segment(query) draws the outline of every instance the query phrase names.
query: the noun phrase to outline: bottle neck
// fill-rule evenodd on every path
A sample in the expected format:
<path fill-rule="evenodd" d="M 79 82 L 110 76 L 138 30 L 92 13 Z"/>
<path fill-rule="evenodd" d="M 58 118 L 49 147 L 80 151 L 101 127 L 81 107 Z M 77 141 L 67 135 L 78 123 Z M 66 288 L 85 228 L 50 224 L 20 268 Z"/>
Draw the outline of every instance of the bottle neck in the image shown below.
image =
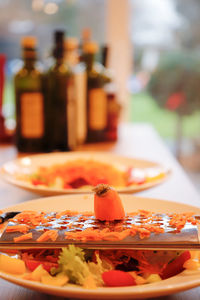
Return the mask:
<path fill-rule="evenodd" d="M 61 56 L 57 57 L 54 56 L 55 62 L 56 65 L 59 66 L 63 64 L 64 62 L 64 57 L 59 57 Z"/>
<path fill-rule="evenodd" d="M 78 54 L 76 49 L 72 49 L 74 50 L 67 50 L 65 53 L 65 62 L 71 66 L 73 67 L 74 66 L 78 64 L 79 63 L 79 59 Z"/>
<path fill-rule="evenodd" d="M 64 48 L 62 43 L 60 44 L 56 44 L 54 49 L 53 50 L 53 55 L 55 62 L 56 65 L 59 66 L 63 64 L 64 62 Z"/>
<path fill-rule="evenodd" d="M 24 67 L 28 69 L 34 69 L 36 60 L 36 53 L 35 49 L 31 48 L 24 48 L 23 51 L 23 57 L 24 63 Z"/>
<path fill-rule="evenodd" d="M 83 56 L 83 61 L 84 61 L 86 65 L 87 71 L 91 71 L 93 67 L 95 59 L 95 54 L 91 53 L 84 53 Z"/>
<path fill-rule="evenodd" d="M 30 70 L 35 68 L 35 63 L 36 59 L 30 58 L 32 59 L 28 58 L 25 57 L 24 60 L 24 66 L 25 68 Z"/>

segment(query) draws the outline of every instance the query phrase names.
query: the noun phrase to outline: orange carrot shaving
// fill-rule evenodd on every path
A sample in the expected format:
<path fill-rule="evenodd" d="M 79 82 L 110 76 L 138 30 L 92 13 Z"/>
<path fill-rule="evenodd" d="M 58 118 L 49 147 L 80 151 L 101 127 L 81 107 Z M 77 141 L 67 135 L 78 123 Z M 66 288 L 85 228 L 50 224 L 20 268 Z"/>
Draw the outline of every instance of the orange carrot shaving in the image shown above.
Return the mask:
<path fill-rule="evenodd" d="M 32 239 L 32 232 L 30 232 L 28 233 L 14 238 L 14 242 L 18 242 L 30 239 Z"/>
<path fill-rule="evenodd" d="M 7 226 L 6 231 L 7 232 L 20 232 L 25 233 L 29 230 L 29 226 L 25 224 L 18 224 L 20 225 Z"/>
<path fill-rule="evenodd" d="M 50 239 L 50 240 L 55 241 L 56 241 L 58 234 L 58 230 L 48 230 L 44 232 L 37 240 L 37 242 L 44 242 Z"/>

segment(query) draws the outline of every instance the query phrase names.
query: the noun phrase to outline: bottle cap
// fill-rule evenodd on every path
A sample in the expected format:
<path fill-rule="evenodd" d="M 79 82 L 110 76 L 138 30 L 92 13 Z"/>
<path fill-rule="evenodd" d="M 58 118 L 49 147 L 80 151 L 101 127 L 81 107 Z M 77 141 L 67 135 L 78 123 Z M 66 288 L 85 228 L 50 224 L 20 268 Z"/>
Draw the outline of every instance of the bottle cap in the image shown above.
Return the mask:
<path fill-rule="evenodd" d="M 65 49 L 69 50 L 73 50 L 78 48 L 79 43 L 77 38 L 71 37 L 70 37 L 66 39 L 65 42 Z"/>
<path fill-rule="evenodd" d="M 65 33 L 64 30 L 56 30 L 54 33 L 54 39 L 56 44 L 61 43 L 65 42 L 64 41 L 64 37 Z"/>
<path fill-rule="evenodd" d="M 88 53 L 94 54 L 98 52 L 99 48 L 97 43 L 93 41 L 88 42 L 84 43 L 83 48 L 83 52 Z"/>
<path fill-rule="evenodd" d="M 21 44 L 23 48 L 35 48 L 37 44 L 37 40 L 36 37 L 32 36 L 26 36 L 21 39 Z"/>
<path fill-rule="evenodd" d="M 63 57 L 64 51 L 64 39 L 65 31 L 63 30 L 56 30 L 54 33 L 54 41 L 55 45 L 53 51 L 53 55 L 55 58 L 59 58 Z"/>

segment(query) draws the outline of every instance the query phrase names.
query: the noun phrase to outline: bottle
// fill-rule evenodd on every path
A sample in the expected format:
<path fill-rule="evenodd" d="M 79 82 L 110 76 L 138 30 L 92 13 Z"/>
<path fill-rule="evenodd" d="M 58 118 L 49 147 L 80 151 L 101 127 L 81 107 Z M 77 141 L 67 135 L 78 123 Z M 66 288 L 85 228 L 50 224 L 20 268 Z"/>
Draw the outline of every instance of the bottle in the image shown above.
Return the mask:
<path fill-rule="evenodd" d="M 112 78 L 110 82 L 105 85 L 105 89 L 107 101 L 107 124 L 105 132 L 105 140 L 108 141 L 116 141 L 118 137 L 118 127 L 119 119 L 121 108 L 120 104 L 118 103 L 117 94 L 117 90 L 113 77 L 114 77 L 112 74 L 111 78 Z M 109 48 L 107 44 L 102 47 L 102 63 L 105 68 L 108 68 Z"/>
<path fill-rule="evenodd" d="M 88 27 L 86 27 L 82 29 L 81 34 L 79 49 L 79 50 L 81 54 L 83 53 L 84 45 L 89 42 L 91 41 L 91 29 Z M 82 60 L 82 57 L 81 58 Z"/>
<path fill-rule="evenodd" d="M 116 141 L 118 138 L 118 129 L 119 119 L 121 108 L 121 106 L 118 101 L 117 96 L 117 91 L 116 86 L 114 82 L 112 82 L 107 84 L 106 83 L 105 89 L 107 101 L 107 124 L 105 132 L 105 140 L 108 141 Z"/>
<path fill-rule="evenodd" d="M 86 97 L 87 77 L 85 64 L 79 61 L 80 59 L 78 49 L 78 40 L 75 38 L 68 38 L 65 43 L 65 47 L 66 51 L 65 60 L 72 70 L 73 76 L 72 74 L 73 80 L 72 78 L 74 93 L 74 106 L 76 118 L 76 126 L 75 124 L 76 132 L 76 141 L 78 145 L 82 144 L 86 141 L 87 133 L 87 114 Z"/>
<path fill-rule="evenodd" d="M 35 65 L 36 61 L 36 49 L 37 41 L 35 37 L 27 36 L 22 39 L 21 43 L 24 65 L 14 77 L 15 96 L 16 114 L 16 145 L 18 150 L 22 152 L 41 152 L 45 150 L 44 146 L 45 144 L 45 131 L 44 108 L 44 99 L 42 91 L 42 76 L 41 72 L 37 69 Z"/>
<path fill-rule="evenodd" d="M 66 64 L 64 60 L 64 31 L 60 30 L 56 30 L 54 34 L 54 47 L 53 52 L 54 62 L 53 66 L 49 69 L 45 75 L 45 105 L 46 109 L 45 113 L 47 117 L 46 120 L 46 129 L 48 145 L 49 150 L 66 151 L 73 150 L 75 146 L 75 141 L 76 137 L 75 133 L 75 129 L 73 125 L 75 122 L 73 112 L 73 108 L 71 111 L 71 101 L 73 101 L 73 93 L 71 81 L 72 75 L 70 68 Z"/>
<path fill-rule="evenodd" d="M 87 125 L 88 123 L 87 142 L 100 142 L 105 140 L 105 131 L 107 124 L 107 103 L 106 94 L 104 88 L 105 83 L 110 81 L 110 79 L 107 75 L 104 67 L 100 64 L 95 63 L 95 56 L 98 50 L 98 46 L 95 42 L 91 41 L 84 44 L 83 53 L 82 57 L 86 65 L 87 75 L 87 102 L 88 120 Z"/>

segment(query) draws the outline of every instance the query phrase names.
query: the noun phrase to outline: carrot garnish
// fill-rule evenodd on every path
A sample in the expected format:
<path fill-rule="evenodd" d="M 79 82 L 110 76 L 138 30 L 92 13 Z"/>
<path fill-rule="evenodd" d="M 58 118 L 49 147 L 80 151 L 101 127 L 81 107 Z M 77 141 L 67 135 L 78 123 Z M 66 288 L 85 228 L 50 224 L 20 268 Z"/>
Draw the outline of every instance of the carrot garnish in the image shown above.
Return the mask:
<path fill-rule="evenodd" d="M 125 217 L 125 213 L 123 205 L 121 200 L 116 190 L 105 184 L 98 184 L 94 189 L 95 193 L 94 198 L 94 211 L 96 219 L 97 219 L 101 221 L 106 221 L 121 220 Z"/>
<path fill-rule="evenodd" d="M 50 239 L 50 240 L 55 241 L 56 241 L 58 235 L 58 231 L 56 230 L 48 230 L 44 232 L 37 240 L 37 242 L 44 242 Z"/>
<path fill-rule="evenodd" d="M 14 242 L 17 243 L 15 242 L 20 242 L 25 240 L 32 239 L 32 232 L 30 232 L 28 233 L 14 238 Z"/>
<path fill-rule="evenodd" d="M 29 226 L 25 224 L 21 224 L 17 225 L 7 226 L 6 231 L 7 232 L 20 232 L 24 233 L 28 231 L 29 230 Z"/>

